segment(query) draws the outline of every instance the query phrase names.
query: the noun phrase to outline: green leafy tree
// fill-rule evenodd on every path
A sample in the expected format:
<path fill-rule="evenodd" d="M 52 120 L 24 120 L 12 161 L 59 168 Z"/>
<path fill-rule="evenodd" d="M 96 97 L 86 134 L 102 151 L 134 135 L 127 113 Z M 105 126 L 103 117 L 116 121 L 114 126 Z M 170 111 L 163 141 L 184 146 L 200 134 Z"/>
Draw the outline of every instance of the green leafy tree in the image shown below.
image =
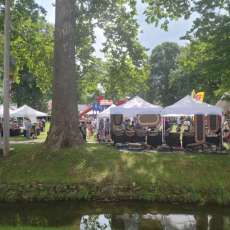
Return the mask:
<path fill-rule="evenodd" d="M 80 72 L 81 98 L 87 100 L 95 95 L 99 94 L 97 87 L 99 83 L 103 88 L 105 92 L 105 96 L 109 98 L 118 98 L 126 96 L 130 96 L 143 93 L 147 87 L 148 71 L 148 67 L 146 51 L 138 40 L 139 28 L 136 19 L 136 8 L 135 1 L 119 1 L 111 0 L 109 1 L 84 1 L 84 5 L 79 0 L 77 6 L 79 10 L 77 18 L 78 36 L 82 39 L 78 39 L 77 49 L 78 71 Z M 105 55 L 105 59 L 99 63 L 98 59 L 93 57 L 93 42 L 95 41 L 94 30 L 97 27 L 101 28 L 104 33 L 106 40 L 102 51 Z"/>
<path fill-rule="evenodd" d="M 14 83 L 13 82 L 11 92 L 12 90 L 12 97 L 13 101 L 17 103 L 18 106 L 22 106 L 22 105 L 26 104 L 36 109 L 43 110 L 41 111 L 46 111 L 47 109 L 47 102 L 48 98 L 44 96 L 44 95 L 41 90 L 37 85 L 35 77 L 26 70 L 24 70 L 19 73 L 20 77 L 20 81 L 18 83 Z"/>
<path fill-rule="evenodd" d="M 106 95 L 114 99 L 126 96 L 130 96 L 143 93 L 147 89 L 148 69 L 147 60 L 147 56 L 145 48 L 141 45 L 138 39 L 139 27 L 137 23 L 135 18 L 136 12 L 135 4 L 130 4 L 130 7 L 123 5 L 118 4 L 113 6 L 114 8 L 113 14 L 111 14 L 109 22 L 105 22 L 104 27 L 105 34 L 106 40 L 103 51 L 105 52 L 106 59 L 107 61 L 106 66 L 107 72 L 107 76 L 102 83 L 106 92 Z"/>
<path fill-rule="evenodd" d="M 11 61 L 13 65 L 11 65 L 11 77 L 13 82 L 12 93 L 15 96 L 11 99 L 19 105 L 26 103 L 32 105 L 41 109 L 45 107 L 45 102 L 43 99 L 50 95 L 52 75 L 53 57 L 53 26 L 48 24 L 45 20 L 45 10 L 36 4 L 34 1 L 28 0 L 18 1 L 12 1 L 11 13 L 12 17 L 11 53 Z M 30 91 L 26 85 L 24 76 L 30 76 L 30 82 L 33 82 L 34 87 L 34 91 L 40 90 L 40 99 L 36 96 L 31 102 L 25 98 L 31 98 Z M 2 33 L 3 26 L 2 20 L 3 15 L 1 11 L 0 16 L 0 33 Z M 2 9 L 4 9 L 4 5 L 0 3 Z M 0 36 L 0 40 L 2 44 L 2 36 Z M 20 92 L 23 92 L 24 96 L 21 95 Z M 36 97 L 37 102 L 33 101 Z M 42 100 L 44 103 L 41 105 Z M 0 62 L 2 62 L 1 58 Z"/>
<path fill-rule="evenodd" d="M 151 54 L 150 61 L 151 70 L 150 71 L 150 87 L 148 95 L 149 100 L 152 100 L 151 99 L 156 103 L 160 103 L 163 105 L 168 105 L 174 102 L 174 93 L 171 87 L 170 82 L 170 73 L 174 70 L 176 69 L 177 57 L 179 55 L 180 51 L 180 47 L 175 43 L 166 42 L 154 48 Z"/>
<path fill-rule="evenodd" d="M 188 19 L 191 15 L 196 16 L 193 22 L 193 27 L 185 34 L 184 39 L 190 40 L 190 45 L 185 50 L 180 58 L 177 66 L 177 70 L 173 71 L 171 85 L 178 89 L 181 88 L 180 93 L 184 92 L 193 87 L 198 90 L 204 90 L 206 93 L 206 99 L 210 102 L 214 102 L 222 94 L 226 91 L 230 91 L 230 81 L 229 77 L 230 69 L 229 65 L 230 57 L 230 45 L 229 41 L 230 35 L 230 2 L 227 0 L 201 0 L 195 1 L 191 0 L 187 1 L 183 0 L 168 1 L 156 0 L 144 0 L 147 5 L 145 13 L 147 17 L 147 21 L 156 25 L 160 24 L 163 29 L 167 29 L 168 23 L 172 20 L 176 20 L 183 17 L 183 18 Z M 180 88 L 181 82 L 186 82 L 186 87 Z"/>

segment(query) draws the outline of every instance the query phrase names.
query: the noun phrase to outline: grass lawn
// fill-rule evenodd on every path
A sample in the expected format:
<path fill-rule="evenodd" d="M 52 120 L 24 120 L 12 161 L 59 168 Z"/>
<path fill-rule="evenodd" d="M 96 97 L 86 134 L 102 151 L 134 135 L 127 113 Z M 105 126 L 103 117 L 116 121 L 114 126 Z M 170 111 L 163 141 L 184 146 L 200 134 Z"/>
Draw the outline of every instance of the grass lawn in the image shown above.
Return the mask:
<path fill-rule="evenodd" d="M 119 197 L 126 197 L 132 199 L 141 199 L 163 201 L 188 202 L 197 202 L 202 203 L 211 202 L 223 204 L 230 204 L 230 182 L 229 178 L 230 172 L 230 155 L 225 155 L 197 154 L 189 155 L 178 153 L 140 153 L 120 152 L 110 146 L 95 144 L 88 144 L 81 146 L 78 150 L 68 149 L 56 152 L 49 152 L 40 144 L 34 145 L 15 145 L 14 149 L 9 158 L 0 160 L 0 188 L 2 184 L 9 185 L 60 185 L 65 184 L 63 191 L 70 185 L 83 185 L 81 193 L 82 197 L 89 199 L 95 196 L 107 198 L 107 196 L 119 199 Z M 13 198 L 12 191 L 6 189 L 6 195 L 3 191 L 0 195 L 0 199 L 3 199 L 10 191 Z M 75 197 L 74 190 L 72 196 Z"/>

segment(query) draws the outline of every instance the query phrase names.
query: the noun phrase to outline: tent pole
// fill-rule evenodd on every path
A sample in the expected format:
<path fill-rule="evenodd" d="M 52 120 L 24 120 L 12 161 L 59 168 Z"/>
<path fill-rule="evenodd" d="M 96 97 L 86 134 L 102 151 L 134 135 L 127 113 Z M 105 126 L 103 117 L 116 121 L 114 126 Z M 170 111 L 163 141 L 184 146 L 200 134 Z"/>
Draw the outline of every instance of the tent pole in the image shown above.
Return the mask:
<path fill-rule="evenodd" d="M 164 138 L 165 132 L 165 117 L 162 117 L 162 144 L 166 143 L 165 142 Z"/>
<path fill-rule="evenodd" d="M 222 113 L 221 118 L 221 128 L 220 126 L 221 130 L 221 136 L 220 147 L 221 153 L 223 149 L 223 131 L 224 125 L 224 121 L 223 117 L 224 118 Z"/>

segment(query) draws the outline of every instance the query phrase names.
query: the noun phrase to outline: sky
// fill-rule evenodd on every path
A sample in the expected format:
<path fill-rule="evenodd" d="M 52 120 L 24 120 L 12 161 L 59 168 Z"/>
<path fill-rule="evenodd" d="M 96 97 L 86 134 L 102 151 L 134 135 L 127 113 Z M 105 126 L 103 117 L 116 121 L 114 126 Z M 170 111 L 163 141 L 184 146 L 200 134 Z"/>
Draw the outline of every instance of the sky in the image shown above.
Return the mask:
<path fill-rule="evenodd" d="M 154 25 L 147 24 L 145 21 L 145 17 L 143 14 L 145 6 L 140 0 L 138 0 L 137 7 L 138 11 L 138 15 L 137 19 L 140 26 L 140 31 L 143 31 L 139 35 L 140 43 L 150 51 L 155 47 L 163 42 L 169 41 L 170 42 L 176 42 L 180 45 L 185 45 L 187 42 L 179 38 L 186 34 L 184 33 L 191 28 L 192 24 L 192 20 L 186 20 L 182 19 L 175 22 L 170 22 L 168 31 L 166 32 L 159 28 L 154 27 Z M 55 9 L 53 5 L 54 0 L 35 0 L 37 3 L 45 8 L 47 12 L 47 20 L 53 24 L 55 20 Z M 96 42 L 94 46 L 96 51 L 96 56 L 103 57 L 103 56 L 100 50 L 105 39 L 103 35 L 103 31 L 97 27 L 95 31 L 97 37 Z"/>

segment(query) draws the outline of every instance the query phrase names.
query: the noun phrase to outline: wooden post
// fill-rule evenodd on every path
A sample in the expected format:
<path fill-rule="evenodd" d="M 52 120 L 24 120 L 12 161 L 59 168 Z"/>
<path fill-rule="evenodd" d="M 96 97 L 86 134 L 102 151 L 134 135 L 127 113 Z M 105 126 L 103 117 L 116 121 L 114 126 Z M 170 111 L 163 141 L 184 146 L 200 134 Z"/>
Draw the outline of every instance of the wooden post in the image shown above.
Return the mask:
<path fill-rule="evenodd" d="M 9 78 L 10 72 L 10 0 L 5 0 L 5 10 L 4 31 L 4 73 L 3 94 L 3 106 L 4 110 L 3 115 L 3 155 L 8 157 L 9 153 L 9 113 L 10 89 L 10 82 Z"/>

